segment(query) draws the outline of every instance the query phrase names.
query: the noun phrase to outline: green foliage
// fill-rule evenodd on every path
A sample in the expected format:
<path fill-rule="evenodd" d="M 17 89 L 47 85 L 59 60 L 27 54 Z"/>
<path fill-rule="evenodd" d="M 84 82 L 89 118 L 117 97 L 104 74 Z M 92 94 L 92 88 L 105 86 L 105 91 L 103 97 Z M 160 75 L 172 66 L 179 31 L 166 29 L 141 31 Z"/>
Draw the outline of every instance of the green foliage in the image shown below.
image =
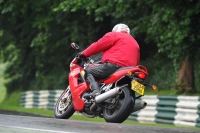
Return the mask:
<path fill-rule="evenodd" d="M 81 48 L 85 48 L 88 44 L 92 42 L 104 34 L 106 30 L 99 30 L 103 25 L 104 21 L 95 23 L 93 21 L 93 15 L 85 17 L 85 11 L 77 11 L 76 13 L 54 12 L 53 9 L 60 3 L 52 2 L 48 0 L 37 2 L 28 1 L 19 3 L 18 1 L 12 2 L 8 0 L 1 3 L 0 8 L 8 11 L 1 13 L 1 20 L 5 20 L 0 22 L 1 40 L 0 48 L 5 50 L 2 52 L 4 57 L 4 61 L 8 61 L 9 63 L 7 67 L 6 74 L 6 78 L 10 79 L 10 81 L 7 85 L 8 91 L 10 91 L 14 88 L 25 90 L 50 89 L 64 89 L 67 85 L 67 78 L 69 70 L 69 64 L 71 60 L 76 53 L 71 49 L 69 44 L 74 41 L 80 44 Z M 14 8 L 10 9 L 10 5 L 14 5 Z M 98 27 L 96 25 L 102 25 Z M 81 23 L 81 26 L 78 25 Z M 10 10 L 6 9 L 9 8 Z"/>
<path fill-rule="evenodd" d="M 172 64 L 173 64 L 172 60 L 169 59 L 161 54 L 157 54 L 152 58 L 150 58 L 146 60 L 141 62 L 141 64 L 146 66 L 148 69 L 149 76 L 146 81 L 148 83 L 155 84 L 157 86 L 158 90 L 165 90 L 167 89 L 170 93 L 170 89 L 171 89 L 175 86 L 176 82 L 174 79 L 176 78 L 176 71 L 174 69 Z M 161 59 L 163 60 L 160 60 Z"/>
<path fill-rule="evenodd" d="M 56 3 L 55 2 L 53 6 L 49 0 L 45 0 L 40 2 L 26 1 L 22 2 L 14 1 L 16 2 L 9 1 L 5 1 L 0 4 L 0 7 L 2 10 L 1 20 L 6 20 L 0 22 L 0 28 L 4 33 L 1 38 L 1 42 L 0 47 L 4 49 L 3 53 L 6 61 L 10 62 L 6 71 L 7 77 L 11 79 L 8 85 L 8 91 L 14 88 L 27 90 L 31 88 L 32 89 L 38 89 L 34 85 L 35 81 L 38 77 L 37 78 L 38 73 L 45 73 L 44 68 L 48 68 L 47 65 L 51 65 L 52 61 L 48 63 L 48 61 L 44 63 L 47 57 L 44 56 L 52 54 L 45 50 L 48 43 L 50 45 L 55 44 L 56 40 L 49 43 L 46 38 L 51 37 L 51 32 L 48 32 L 51 24 L 50 22 L 55 21 L 53 18 L 52 13 L 47 11 L 51 10 Z"/>
<path fill-rule="evenodd" d="M 197 61 L 194 65 L 194 69 L 195 73 L 194 72 L 195 80 L 195 85 L 196 91 L 197 89 L 200 93 L 200 82 L 199 81 L 200 73 L 199 69 L 200 71 L 200 63 L 198 62 Z"/>
<path fill-rule="evenodd" d="M 126 23 L 131 29 L 131 33 L 138 41 L 141 47 L 141 59 L 146 61 L 153 60 L 158 60 L 147 64 L 152 74 L 152 81 L 160 85 L 163 84 L 170 89 L 172 85 L 166 83 L 170 83 L 174 84 L 175 80 L 175 72 L 183 58 L 188 58 L 198 62 L 200 54 L 200 49 L 198 45 L 200 37 L 199 31 L 200 15 L 200 2 L 196 0 L 182 2 L 169 0 L 161 1 L 155 0 L 145 1 L 131 0 L 127 1 L 123 0 L 111 0 L 113 1 L 97 0 L 93 1 L 89 0 L 70 0 L 56 1 L 46 0 L 38 1 L 24 0 L 20 1 L 6 0 L 0 0 L 0 7 L 1 11 L 0 20 L 0 50 L 1 54 L 4 58 L 4 62 L 9 62 L 6 72 L 6 78 L 11 79 L 7 85 L 9 92 L 14 88 L 25 90 L 50 89 L 64 89 L 67 84 L 67 75 L 69 71 L 69 63 L 75 54 L 70 47 L 70 42 L 75 42 L 79 44 L 83 50 L 92 42 L 96 41 L 112 28 L 117 23 Z M 167 66 L 159 67 L 164 65 L 164 60 L 170 60 L 174 66 L 168 73 L 173 73 L 171 76 L 164 73 L 164 69 L 167 69 Z M 154 57 L 157 52 L 163 56 Z M 166 81 L 165 76 L 169 77 L 169 81 Z M 163 78 L 163 82 L 158 81 Z"/>
<path fill-rule="evenodd" d="M 156 42 L 159 49 L 158 52 L 162 52 L 167 54 L 166 55 L 173 60 L 176 71 L 180 66 L 181 61 L 186 58 L 192 59 L 196 57 L 197 57 L 197 54 L 193 51 L 195 50 L 199 51 L 199 47 L 198 47 L 197 43 L 200 38 L 199 37 L 199 25 L 196 23 L 200 21 L 199 19 L 196 19 L 200 17 L 199 11 L 200 5 L 200 3 L 196 1 L 188 1 L 184 2 L 180 1 L 165 1 L 165 4 L 163 4 L 163 1 L 161 2 L 155 0 L 153 4 L 154 5 L 152 9 L 151 19 L 150 19 L 147 32 L 150 40 L 154 39 Z"/>
<path fill-rule="evenodd" d="M 6 95 L 6 89 L 4 85 L 5 82 L 4 77 L 4 71 L 6 67 L 6 64 L 2 64 L 0 60 L 0 103 L 3 101 Z"/>

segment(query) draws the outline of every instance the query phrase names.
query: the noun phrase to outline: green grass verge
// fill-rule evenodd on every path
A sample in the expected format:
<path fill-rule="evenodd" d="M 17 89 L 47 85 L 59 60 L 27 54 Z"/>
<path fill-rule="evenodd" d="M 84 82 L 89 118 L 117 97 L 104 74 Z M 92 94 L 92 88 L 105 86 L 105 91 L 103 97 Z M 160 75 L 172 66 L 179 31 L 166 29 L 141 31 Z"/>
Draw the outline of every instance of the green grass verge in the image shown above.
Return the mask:
<path fill-rule="evenodd" d="M 6 88 L 5 87 L 0 85 L 0 103 L 5 99 L 6 93 Z M 1 79 L 0 78 L 0 80 L 1 80 Z M 1 83 L 0 82 L 0 84 L 1 84 Z"/>
<path fill-rule="evenodd" d="M 6 64 L 1 64 L 0 62 L 0 103 L 3 101 L 6 95 L 6 89 L 4 85 L 5 81 L 3 77 L 4 77 L 4 72 Z"/>
<path fill-rule="evenodd" d="M 181 93 L 182 94 L 177 93 L 175 89 L 160 89 L 156 90 L 156 91 L 150 88 L 151 87 L 146 87 L 145 90 L 145 95 L 158 95 L 173 96 L 180 96 L 178 95 L 187 96 L 200 96 L 200 92 L 196 91 L 198 92 L 193 93 L 189 92 Z"/>

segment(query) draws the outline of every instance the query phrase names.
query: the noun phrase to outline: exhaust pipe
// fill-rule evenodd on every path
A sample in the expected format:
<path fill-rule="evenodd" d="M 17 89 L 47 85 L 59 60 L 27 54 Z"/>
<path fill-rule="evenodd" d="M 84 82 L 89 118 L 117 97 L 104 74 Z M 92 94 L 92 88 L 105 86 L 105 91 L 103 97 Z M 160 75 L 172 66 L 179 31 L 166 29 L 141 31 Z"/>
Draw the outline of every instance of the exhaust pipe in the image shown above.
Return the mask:
<path fill-rule="evenodd" d="M 140 102 L 135 104 L 132 110 L 132 113 L 140 110 L 146 107 L 147 105 L 148 104 L 144 101 L 142 101 Z"/>
<path fill-rule="evenodd" d="M 108 99 L 117 95 L 121 93 L 122 91 L 120 87 L 116 87 L 116 88 L 110 90 L 102 94 L 95 97 L 95 101 L 96 103 L 100 103 Z"/>

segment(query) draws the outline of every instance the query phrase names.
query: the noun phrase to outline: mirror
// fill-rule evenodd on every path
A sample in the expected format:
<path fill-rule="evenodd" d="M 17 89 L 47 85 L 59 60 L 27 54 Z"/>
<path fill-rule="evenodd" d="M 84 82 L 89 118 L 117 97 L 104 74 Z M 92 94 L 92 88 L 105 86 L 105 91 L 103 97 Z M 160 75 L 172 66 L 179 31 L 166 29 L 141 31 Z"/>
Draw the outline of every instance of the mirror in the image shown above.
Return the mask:
<path fill-rule="evenodd" d="M 76 43 L 72 42 L 71 45 L 71 47 L 77 50 L 79 50 L 79 47 Z"/>

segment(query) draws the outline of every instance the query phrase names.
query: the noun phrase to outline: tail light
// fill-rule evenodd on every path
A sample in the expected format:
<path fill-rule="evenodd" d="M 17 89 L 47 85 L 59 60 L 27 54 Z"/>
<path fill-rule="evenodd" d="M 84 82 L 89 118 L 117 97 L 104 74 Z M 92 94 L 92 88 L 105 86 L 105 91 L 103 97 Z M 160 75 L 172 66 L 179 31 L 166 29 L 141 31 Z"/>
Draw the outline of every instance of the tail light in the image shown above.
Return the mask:
<path fill-rule="evenodd" d="M 146 75 L 144 73 L 140 72 L 136 72 L 135 74 L 138 78 L 142 79 L 146 78 Z"/>
<path fill-rule="evenodd" d="M 157 90 L 157 87 L 154 85 L 151 86 L 153 90 Z"/>

